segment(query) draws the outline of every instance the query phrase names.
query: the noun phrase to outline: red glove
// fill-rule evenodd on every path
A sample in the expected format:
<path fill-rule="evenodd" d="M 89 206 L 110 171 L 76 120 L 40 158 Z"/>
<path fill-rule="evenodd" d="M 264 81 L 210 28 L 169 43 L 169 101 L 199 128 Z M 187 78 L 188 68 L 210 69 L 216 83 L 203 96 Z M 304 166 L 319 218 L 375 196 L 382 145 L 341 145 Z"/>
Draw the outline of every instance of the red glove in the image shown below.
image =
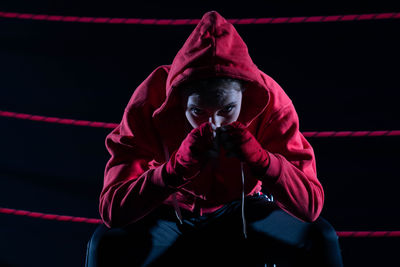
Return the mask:
<path fill-rule="evenodd" d="M 253 135 L 240 123 L 240 122 L 236 121 L 230 124 L 225 125 L 217 129 L 217 133 L 219 141 L 227 153 L 225 154 L 229 157 L 233 156 L 237 157 L 242 161 L 248 164 L 252 170 L 255 175 L 264 175 L 269 165 L 270 161 L 268 153 L 259 143 Z"/>
<path fill-rule="evenodd" d="M 183 183 L 198 174 L 198 173 L 207 160 L 214 146 L 213 139 L 213 134 L 211 125 L 209 122 L 205 122 L 198 127 L 192 130 L 186 137 L 181 144 L 178 150 L 173 153 L 165 166 L 166 175 L 164 179 L 167 185 L 177 186 Z"/>

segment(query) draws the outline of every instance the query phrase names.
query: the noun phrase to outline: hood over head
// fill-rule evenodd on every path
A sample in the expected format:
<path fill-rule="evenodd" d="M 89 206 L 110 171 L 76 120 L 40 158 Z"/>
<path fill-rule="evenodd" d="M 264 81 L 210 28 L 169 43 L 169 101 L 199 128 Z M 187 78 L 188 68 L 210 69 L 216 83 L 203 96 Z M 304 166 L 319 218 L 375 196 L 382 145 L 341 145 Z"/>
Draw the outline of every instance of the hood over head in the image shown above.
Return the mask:
<path fill-rule="evenodd" d="M 179 91 L 186 82 L 215 77 L 230 77 L 244 81 L 246 89 L 243 93 L 242 102 L 242 108 L 238 121 L 247 126 L 260 114 L 264 111 L 268 103 L 269 98 L 269 94 L 267 90 L 260 71 L 249 56 L 248 50 L 246 45 L 232 24 L 215 11 L 210 11 L 205 14 L 177 54 L 174 59 L 169 71 L 166 83 L 166 98 L 163 104 L 153 113 L 153 117 L 157 117 L 180 105 L 179 100 Z"/>

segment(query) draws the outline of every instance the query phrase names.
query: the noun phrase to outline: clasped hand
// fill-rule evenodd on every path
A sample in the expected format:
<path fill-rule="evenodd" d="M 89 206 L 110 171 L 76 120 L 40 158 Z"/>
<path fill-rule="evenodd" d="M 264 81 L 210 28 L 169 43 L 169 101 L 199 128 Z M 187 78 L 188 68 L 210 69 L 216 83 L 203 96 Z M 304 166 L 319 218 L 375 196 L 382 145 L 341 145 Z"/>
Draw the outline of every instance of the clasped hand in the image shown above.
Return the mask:
<path fill-rule="evenodd" d="M 240 122 L 237 121 L 220 127 L 214 127 L 216 126 L 209 122 L 202 123 L 199 127 L 192 130 L 183 141 L 178 150 L 174 152 L 166 166 L 166 170 L 168 174 L 182 177 L 184 179 L 189 179 L 198 174 L 202 167 L 210 160 L 219 156 L 222 147 L 225 151 L 227 157 L 236 157 L 248 164 L 251 168 L 260 169 L 266 168 L 269 162 L 268 153 L 262 147 L 253 135 Z"/>

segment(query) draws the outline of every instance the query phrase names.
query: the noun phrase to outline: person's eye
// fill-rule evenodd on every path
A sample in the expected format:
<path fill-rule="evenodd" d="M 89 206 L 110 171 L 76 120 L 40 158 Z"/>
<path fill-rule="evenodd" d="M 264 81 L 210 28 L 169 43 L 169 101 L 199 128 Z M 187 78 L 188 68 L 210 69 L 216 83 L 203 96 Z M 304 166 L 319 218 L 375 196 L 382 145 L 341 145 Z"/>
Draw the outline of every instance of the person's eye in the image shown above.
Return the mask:
<path fill-rule="evenodd" d="M 204 113 L 201 109 L 195 108 L 191 108 L 191 112 L 196 115 L 202 115 Z"/>
<path fill-rule="evenodd" d="M 228 113 L 232 111 L 235 107 L 234 105 L 230 105 L 226 107 L 221 111 L 224 113 Z"/>

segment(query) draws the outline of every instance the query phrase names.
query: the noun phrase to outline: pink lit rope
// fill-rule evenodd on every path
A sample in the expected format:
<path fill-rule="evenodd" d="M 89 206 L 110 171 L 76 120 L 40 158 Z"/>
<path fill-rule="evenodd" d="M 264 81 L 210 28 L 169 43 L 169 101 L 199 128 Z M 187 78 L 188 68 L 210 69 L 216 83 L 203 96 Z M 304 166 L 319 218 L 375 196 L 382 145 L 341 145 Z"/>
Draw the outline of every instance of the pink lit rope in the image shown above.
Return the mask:
<path fill-rule="evenodd" d="M 0 117 L 7 117 L 21 119 L 36 121 L 63 124 L 81 126 L 95 127 L 102 128 L 107 128 L 114 129 L 118 124 L 114 123 L 96 122 L 88 121 L 84 120 L 80 120 L 66 119 L 54 117 L 48 117 L 28 114 L 3 111 L 0 110 Z"/>
<path fill-rule="evenodd" d="M 100 224 L 103 222 L 99 219 L 89 218 L 79 217 L 67 216 L 63 215 L 47 214 L 37 212 L 33 212 L 22 210 L 20 210 L 5 208 L 0 207 L 0 213 L 4 214 L 13 215 L 25 216 L 35 218 L 51 220 L 70 222 L 76 222 L 94 224 Z"/>
<path fill-rule="evenodd" d="M 391 130 L 389 131 L 334 131 L 312 132 L 302 132 L 305 137 L 316 137 L 320 138 L 327 137 L 368 137 L 389 136 L 400 136 L 400 131 L 398 130 Z"/>
<path fill-rule="evenodd" d="M 73 22 L 90 23 L 124 24 L 158 25 L 196 25 L 201 19 L 153 19 L 131 18 L 86 17 L 70 16 L 64 16 L 40 14 L 32 14 L 9 12 L 0 12 L 0 17 L 32 20 L 53 21 Z M 259 18 L 228 19 L 228 21 L 234 24 L 271 24 L 294 23 L 330 22 L 345 21 L 359 21 L 370 20 L 393 19 L 400 19 L 400 12 L 394 12 L 392 13 L 355 14 L 343 15 L 296 17 Z"/>
<path fill-rule="evenodd" d="M 66 119 L 54 117 L 48 117 L 28 114 L 5 111 L 0 111 L 0 117 L 7 117 L 21 119 L 53 123 L 65 124 L 70 125 L 83 126 L 103 128 L 108 128 L 113 129 L 119 125 L 115 123 L 94 122 L 82 120 Z M 305 137 L 313 137 L 317 138 L 332 137 L 362 137 L 395 136 L 400 136 L 400 130 L 390 130 L 386 131 L 334 131 L 312 132 L 302 132 Z"/>
<path fill-rule="evenodd" d="M 15 215 L 24 216 L 34 218 L 52 220 L 58 221 L 73 222 L 85 223 L 94 224 L 102 224 L 102 220 L 100 219 L 89 218 L 68 216 L 62 215 L 48 214 L 36 212 L 32 212 L 28 211 L 5 208 L 0 207 L 0 214 Z M 339 237 L 400 237 L 400 231 L 338 231 L 337 233 Z"/>
<path fill-rule="evenodd" d="M 337 234 L 340 237 L 400 237 L 400 231 L 338 231 Z"/>

